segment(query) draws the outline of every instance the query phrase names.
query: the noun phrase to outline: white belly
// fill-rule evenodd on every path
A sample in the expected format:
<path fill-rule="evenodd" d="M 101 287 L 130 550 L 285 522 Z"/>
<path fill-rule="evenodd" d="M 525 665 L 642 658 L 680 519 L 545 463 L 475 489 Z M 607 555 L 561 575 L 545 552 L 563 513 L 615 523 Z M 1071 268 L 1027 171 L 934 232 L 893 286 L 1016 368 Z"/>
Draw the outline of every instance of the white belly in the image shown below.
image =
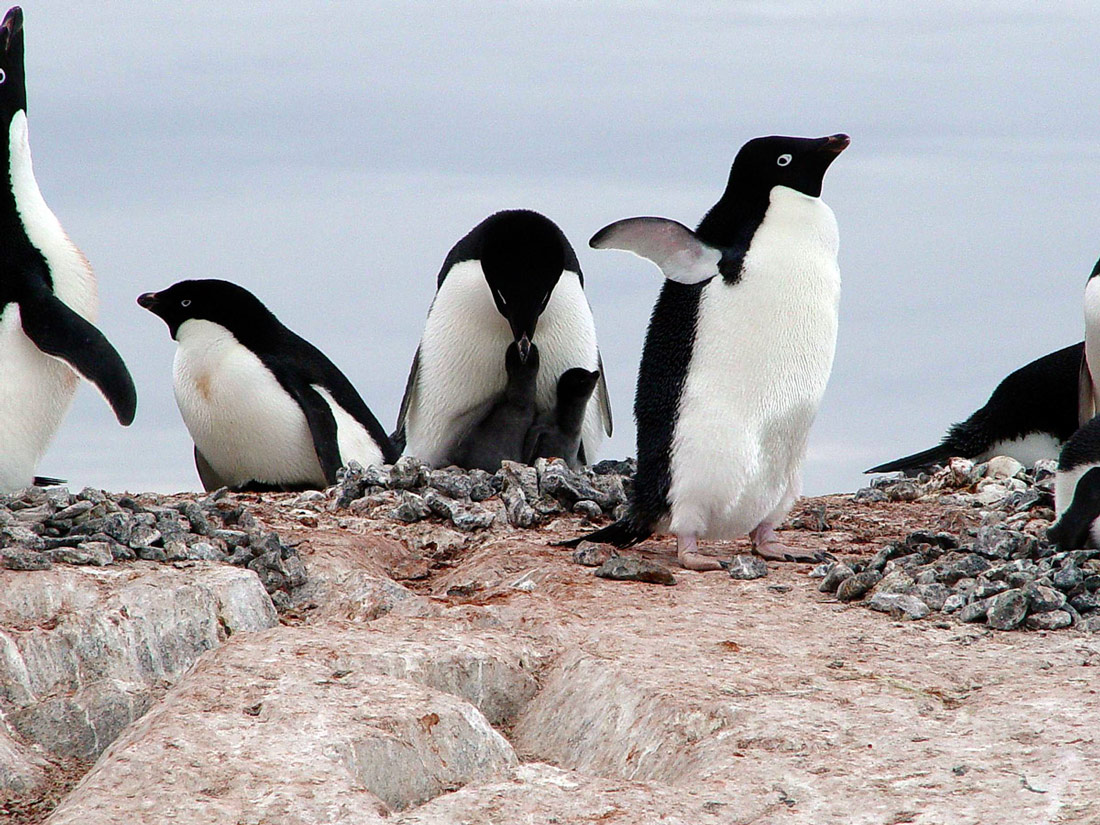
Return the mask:
<path fill-rule="evenodd" d="M 31 485 L 38 463 L 69 407 L 78 383 L 77 374 L 62 362 L 44 354 L 26 337 L 21 328 L 19 308 L 9 303 L 0 316 L 0 492 L 7 492 Z"/>
<path fill-rule="evenodd" d="M 983 462 L 1000 455 L 1009 456 L 1030 467 L 1040 460 L 1047 459 L 1057 459 L 1064 444 L 1048 433 L 1031 433 L 1025 436 L 1015 439 L 998 441 L 990 449 L 975 457 L 974 461 Z"/>
<path fill-rule="evenodd" d="M 1093 381 L 1093 402 L 1096 413 L 1100 414 L 1100 276 L 1090 278 L 1086 285 L 1084 305 L 1085 323 L 1085 355 Z"/>
<path fill-rule="evenodd" d="M 830 373 L 835 349 L 840 280 L 836 259 L 837 233 L 831 210 L 820 201 L 788 190 L 776 190 L 766 219 L 757 231 L 739 283 L 729 286 L 719 277 L 705 285 L 700 301 L 694 349 L 682 396 L 672 444 L 669 528 L 676 533 L 720 539 L 744 535 L 767 518 L 778 519 L 797 494 L 806 441 Z"/>
<path fill-rule="evenodd" d="M 406 454 L 416 456 L 436 466 L 445 463 L 453 447 L 476 422 L 472 419 L 486 403 L 504 391 L 507 381 L 503 356 L 513 338 L 507 322 L 497 311 L 478 261 L 468 261 L 453 267 L 435 297 L 420 345 L 419 377 L 413 403 L 406 414 Z M 533 340 L 540 352 L 540 367 L 537 382 L 537 404 L 540 411 L 553 409 L 557 382 L 561 374 L 572 367 L 597 368 L 598 354 L 594 322 L 577 274 L 567 271 L 563 273 L 539 320 Z M 588 460 L 593 458 L 604 433 L 596 392 L 587 409 L 582 435 Z"/>
<path fill-rule="evenodd" d="M 176 333 L 179 345 L 174 364 L 174 389 L 180 412 L 195 444 L 215 472 L 230 486 L 254 480 L 271 484 L 312 483 L 323 487 L 325 480 L 305 415 L 256 355 L 242 345 L 225 328 L 206 321 L 187 320 Z M 362 426 L 334 402 L 325 390 L 315 387 L 330 404 L 337 422 L 338 443 L 343 463 L 354 459 L 365 465 L 381 463 L 381 452 Z"/>

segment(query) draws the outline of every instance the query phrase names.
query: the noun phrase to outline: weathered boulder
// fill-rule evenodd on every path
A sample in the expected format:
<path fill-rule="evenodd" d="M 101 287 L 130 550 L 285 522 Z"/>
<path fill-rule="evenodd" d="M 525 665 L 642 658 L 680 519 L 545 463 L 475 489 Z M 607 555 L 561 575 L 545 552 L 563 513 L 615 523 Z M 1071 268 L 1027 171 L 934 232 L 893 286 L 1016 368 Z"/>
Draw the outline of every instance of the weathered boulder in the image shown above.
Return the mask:
<path fill-rule="evenodd" d="M 113 823 L 124 821 L 190 823 L 370 823 L 464 785 L 498 778 L 518 764 L 512 748 L 472 703 L 382 672 L 387 668 L 437 681 L 450 681 L 475 694 L 491 695 L 494 687 L 484 681 L 474 686 L 476 667 L 455 674 L 447 664 L 437 664 L 456 640 L 442 638 L 437 646 L 406 637 L 406 644 L 361 625 L 277 629 L 236 639 L 209 654 L 146 716 L 126 730 L 49 819 L 51 825 Z M 493 659 L 494 642 L 484 638 L 484 665 Z"/>
<path fill-rule="evenodd" d="M 187 563 L 185 570 L 140 561 L 125 567 L 62 567 L 25 573 L 0 570 L 0 710 L 4 724 L 21 741 L 54 756 L 88 759 L 97 756 L 127 724 L 142 715 L 167 686 L 178 680 L 202 653 L 221 644 L 231 633 L 269 628 L 278 621 L 270 599 L 253 571 L 204 563 Z M 0 748 L 0 787 L 15 789 L 25 771 L 7 761 L 11 749 Z"/>

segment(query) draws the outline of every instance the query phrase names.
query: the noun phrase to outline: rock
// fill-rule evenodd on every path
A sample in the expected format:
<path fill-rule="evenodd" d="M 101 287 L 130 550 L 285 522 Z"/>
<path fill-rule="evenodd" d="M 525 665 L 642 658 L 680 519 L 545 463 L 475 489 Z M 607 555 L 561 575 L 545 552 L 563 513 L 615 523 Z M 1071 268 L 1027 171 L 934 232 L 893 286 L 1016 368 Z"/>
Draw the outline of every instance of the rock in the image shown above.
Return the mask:
<path fill-rule="evenodd" d="M 986 465 L 985 477 L 993 479 L 1011 479 L 1016 477 L 1024 470 L 1024 466 L 1017 460 L 1008 456 L 996 456 L 988 461 Z"/>
<path fill-rule="evenodd" d="M 966 578 L 971 578 L 992 568 L 990 562 L 976 553 L 948 553 L 940 559 L 938 565 L 938 575 L 941 582 L 950 585 L 956 584 Z"/>
<path fill-rule="evenodd" d="M 572 510 L 575 514 L 581 515 L 589 519 L 595 519 L 603 516 L 603 508 L 596 502 L 592 500 L 579 500 L 573 505 Z"/>
<path fill-rule="evenodd" d="M 136 564 L 128 568 L 58 567 L 30 575 L 0 572 L 0 710 L 3 717 L 21 737 L 56 757 L 95 758 L 127 724 L 142 715 L 165 684 L 175 683 L 202 653 L 221 644 L 229 634 L 271 627 L 278 622 L 270 600 L 253 573 L 233 567 L 197 565 L 185 571 L 149 564 Z"/>
<path fill-rule="evenodd" d="M 672 573 L 662 566 L 650 561 L 631 556 L 623 556 L 613 555 L 595 571 L 595 575 L 600 578 L 625 581 L 634 581 L 666 585 L 674 585 L 676 581 Z"/>
<path fill-rule="evenodd" d="M 943 613 L 950 614 L 960 610 L 966 605 L 966 596 L 959 593 L 954 593 L 946 597 L 940 609 Z M 982 614 L 979 618 L 984 618 L 984 610 Z"/>
<path fill-rule="evenodd" d="M 1064 610 L 1053 610 L 1040 613 L 1035 613 L 1028 615 L 1025 621 L 1025 626 L 1030 629 L 1041 630 L 1055 630 L 1067 627 L 1072 624 L 1072 619 L 1069 613 Z"/>
<path fill-rule="evenodd" d="M 414 523 L 430 516 L 431 510 L 420 495 L 405 490 L 401 492 L 398 504 L 388 515 L 392 518 L 407 523 Z"/>
<path fill-rule="evenodd" d="M 539 490 L 541 494 L 547 495 L 568 506 L 582 499 L 597 500 L 602 494 L 593 487 L 584 476 L 570 469 L 563 459 L 556 458 L 549 460 L 541 459 L 536 462 Z"/>
<path fill-rule="evenodd" d="M 999 525 L 994 526 L 985 526 L 980 528 L 973 547 L 974 552 L 986 558 L 999 559 L 1009 559 L 1029 541 L 1029 537 L 1019 531 L 1006 529 Z"/>
<path fill-rule="evenodd" d="M 48 570 L 53 566 L 50 558 L 44 554 L 29 552 L 22 552 L 11 550 L 7 550 L 0 554 L 0 568 L 18 571 Z"/>
<path fill-rule="evenodd" d="M 929 606 L 914 596 L 895 593 L 885 593 L 877 592 L 869 599 L 867 604 L 870 609 L 890 614 L 894 616 L 910 620 L 917 620 L 925 618 L 930 612 Z"/>
<path fill-rule="evenodd" d="M 885 490 L 885 495 L 887 500 L 900 502 L 917 500 L 921 494 L 920 488 L 914 482 L 903 480 L 893 484 Z"/>
<path fill-rule="evenodd" d="M 749 580 L 761 578 L 767 575 L 768 570 L 766 563 L 762 558 L 748 554 L 737 554 L 729 562 L 723 565 L 732 579 L 741 580 Z"/>
<path fill-rule="evenodd" d="M 348 647 L 316 637 L 330 634 L 314 629 L 309 644 L 281 629 L 212 651 L 161 703 L 125 733 L 51 816 L 51 825 L 96 825 L 126 821 L 157 821 L 382 823 L 389 813 L 414 806 L 466 784 L 494 778 L 519 763 L 511 747 L 476 708 L 460 698 L 367 668 L 348 667 Z"/>
<path fill-rule="evenodd" d="M 1078 626 L 1084 633 L 1094 633 L 1100 631 L 1100 614 L 1094 614 L 1083 618 L 1078 624 Z"/>
<path fill-rule="evenodd" d="M 906 594 L 913 590 L 915 583 L 912 577 L 907 574 L 903 569 L 896 569 L 884 575 L 875 588 L 877 593 L 890 594 Z"/>
<path fill-rule="evenodd" d="M 1062 609 L 1065 605 L 1067 600 L 1065 594 L 1055 589 L 1032 583 L 1023 588 L 1029 603 L 1029 613 L 1038 614 Z"/>
<path fill-rule="evenodd" d="M 401 456 L 390 470 L 390 488 L 401 490 L 410 490 L 422 487 L 427 483 L 430 469 L 426 463 L 417 458 L 410 456 Z"/>
<path fill-rule="evenodd" d="M 1028 605 L 1028 598 L 1024 591 L 1017 589 L 1013 589 L 994 596 L 988 602 L 987 619 L 989 626 L 999 630 L 1012 630 L 1021 624 L 1026 616 Z"/>
<path fill-rule="evenodd" d="M 1066 591 L 1071 590 L 1083 582 L 1084 576 L 1079 567 L 1068 565 L 1061 568 L 1054 573 L 1052 580 L 1054 586 L 1060 590 Z"/>
<path fill-rule="evenodd" d="M 919 598 L 933 610 L 938 611 L 943 610 L 947 600 L 951 595 L 950 590 L 943 584 L 933 582 L 918 584 L 913 589 L 912 594 Z"/>
<path fill-rule="evenodd" d="M 460 500 L 469 500 L 473 484 L 469 475 L 462 469 L 455 467 L 451 467 L 444 469 L 436 469 L 429 472 L 428 481 L 429 485 L 451 499 Z"/>
<path fill-rule="evenodd" d="M 601 567 L 612 555 L 608 545 L 586 541 L 582 541 L 574 550 L 572 556 L 572 562 L 589 567 Z"/>
<path fill-rule="evenodd" d="M 989 604 L 986 600 L 979 600 L 968 603 L 959 610 L 959 621 L 966 623 L 971 623 L 981 621 L 986 619 L 988 614 Z"/>
<path fill-rule="evenodd" d="M 838 588 L 836 595 L 839 600 L 847 602 L 862 598 L 870 590 L 882 580 L 882 574 L 876 571 L 865 571 L 845 579 Z"/>
<path fill-rule="evenodd" d="M 466 532 L 487 528 L 492 525 L 494 518 L 493 514 L 479 505 L 463 505 L 453 499 L 443 495 L 434 490 L 429 490 L 422 499 L 429 508 L 435 514 L 449 519 L 454 526 L 461 531 Z"/>
<path fill-rule="evenodd" d="M 828 569 L 822 582 L 819 586 L 819 592 L 835 592 L 842 582 L 854 575 L 853 568 L 842 562 L 834 562 Z"/>

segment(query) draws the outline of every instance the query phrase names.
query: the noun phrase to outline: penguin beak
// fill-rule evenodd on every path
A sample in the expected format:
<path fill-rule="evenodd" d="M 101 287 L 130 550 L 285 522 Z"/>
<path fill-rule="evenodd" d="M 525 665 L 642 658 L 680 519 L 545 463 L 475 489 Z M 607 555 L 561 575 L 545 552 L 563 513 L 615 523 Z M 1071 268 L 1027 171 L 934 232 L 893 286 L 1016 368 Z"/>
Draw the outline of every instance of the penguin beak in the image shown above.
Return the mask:
<path fill-rule="evenodd" d="M 531 349 L 531 343 L 527 334 L 525 334 L 516 341 L 518 353 L 521 363 L 526 363 L 529 357 Z"/>
<path fill-rule="evenodd" d="M 8 51 L 15 36 L 21 31 L 23 23 L 23 14 L 21 8 L 17 6 L 8 11 L 0 25 L 0 36 L 4 51 Z"/>
<path fill-rule="evenodd" d="M 820 151 L 838 155 L 850 145 L 850 137 L 845 134 L 841 133 L 830 136 L 821 139 Z"/>
<path fill-rule="evenodd" d="M 138 305 L 150 311 L 155 312 L 155 309 L 158 303 L 158 297 L 157 293 L 143 293 L 137 299 Z"/>

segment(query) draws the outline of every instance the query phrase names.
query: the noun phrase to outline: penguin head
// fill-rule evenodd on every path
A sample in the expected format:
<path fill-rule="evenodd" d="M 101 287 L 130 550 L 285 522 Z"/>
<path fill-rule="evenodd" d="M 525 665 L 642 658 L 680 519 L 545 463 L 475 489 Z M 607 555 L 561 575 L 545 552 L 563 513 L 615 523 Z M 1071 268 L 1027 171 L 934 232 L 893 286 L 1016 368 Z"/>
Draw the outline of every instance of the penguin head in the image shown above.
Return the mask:
<path fill-rule="evenodd" d="M 851 142 L 846 134 L 836 134 L 827 137 L 809 138 L 774 136 L 756 138 L 745 144 L 738 153 L 732 166 L 726 193 L 740 197 L 767 196 L 775 186 L 784 186 L 812 197 L 820 197 L 824 175 L 832 162 Z"/>
<path fill-rule="evenodd" d="M 0 112 L 7 124 L 18 110 L 26 110 L 26 92 L 24 66 L 23 12 L 17 5 L 9 10 L 0 24 Z"/>
<path fill-rule="evenodd" d="M 481 224 L 480 264 L 497 310 L 509 324 L 520 360 L 525 361 L 529 357 L 539 318 L 548 303 L 566 264 L 566 242 L 560 229 L 551 221 L 538 213 L 526 210 L 498 212 Z"/>
<path fill-rule="evenodd" d="M 219 324 L 236 335 L 239 330 L 255 330 L 271 323 L 274 317 L 261 301 L 246 289 L 230 282 L 214 279 L 181 281 L 164 290 L 142 294 L 136 299 L 139 305 L 160 317 L 166 323 L 173 338 L 178 340 L 178 334 L 182 325 L 190 320 L 203 320 Z"/>
<path fill-rule="evenodd" d="M 560 405 L 564 403 L 575 403 L 586 404 L 596 386 L 600 376 L 600 371 L 591 371 L 581 368 L 572 368 L 562 373 L 557 383 L 557 403 Z"/>

